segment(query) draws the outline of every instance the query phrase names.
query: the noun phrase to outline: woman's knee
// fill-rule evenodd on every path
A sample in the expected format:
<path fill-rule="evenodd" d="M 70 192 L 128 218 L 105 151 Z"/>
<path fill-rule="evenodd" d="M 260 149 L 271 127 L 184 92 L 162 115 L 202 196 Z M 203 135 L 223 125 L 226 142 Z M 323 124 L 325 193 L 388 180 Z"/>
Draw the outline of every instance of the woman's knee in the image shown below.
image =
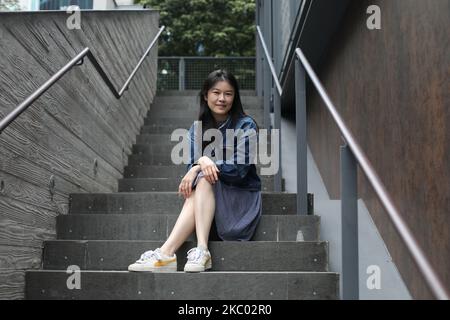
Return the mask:
<path fill-rule="evenodd" d="M 196 188 L 197 192 L 200 188 L 200 190 L 211 190 L 213 189 L 213 185 L 211 185 L 203 176 L 198 182 Z"/>
<path fill-rule="evenodd" d="M 193 203 L 195 196 L 196 192 L 195 191 L 197 190 L 193 189 L 192 192 L 189 197 L 185 199 L 184 205 L 190 205 L 190 203 Z"/>

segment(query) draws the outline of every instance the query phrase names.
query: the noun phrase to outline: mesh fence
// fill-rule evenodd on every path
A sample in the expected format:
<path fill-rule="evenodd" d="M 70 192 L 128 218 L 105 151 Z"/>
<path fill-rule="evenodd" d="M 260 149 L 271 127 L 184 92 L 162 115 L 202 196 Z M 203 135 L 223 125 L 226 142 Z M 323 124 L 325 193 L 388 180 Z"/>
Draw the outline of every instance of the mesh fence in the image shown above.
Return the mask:
<path fill-rule="evenodd" d="M 159 91 L 166 90 L 200 90 L 203 82 L 209 74 L 211 72 L 218 69 L 225 69 L 235 75 L 239 83 L 241 90 L 255 90 L 255 57 L 241 58 L 227 57 L 223 58 L 195 57 L 160 57 L 158 60 L 158 72 L 157 83 Z"/>

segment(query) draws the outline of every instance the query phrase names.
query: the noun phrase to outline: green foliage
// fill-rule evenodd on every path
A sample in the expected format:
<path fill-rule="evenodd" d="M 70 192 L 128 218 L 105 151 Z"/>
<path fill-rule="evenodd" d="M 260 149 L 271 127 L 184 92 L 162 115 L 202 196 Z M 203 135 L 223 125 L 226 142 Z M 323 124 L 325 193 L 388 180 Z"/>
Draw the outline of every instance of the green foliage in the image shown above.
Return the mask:
<path fill-rule="evenodd" d="M 159 56 L 213 56 L 217 57 L 230 56 L 255 56 L 255 0 L 140 0 L 140 4 L 145 4 L 149 7 L 160 10 L 160 24 L 166 26 L 159 49 Z"/>
<path fill-rule="evenodd" d="M 0 0 L 0 11 L 16 11 L 21 9 L 20 6 L 19 1 L 17 0 Z"/>

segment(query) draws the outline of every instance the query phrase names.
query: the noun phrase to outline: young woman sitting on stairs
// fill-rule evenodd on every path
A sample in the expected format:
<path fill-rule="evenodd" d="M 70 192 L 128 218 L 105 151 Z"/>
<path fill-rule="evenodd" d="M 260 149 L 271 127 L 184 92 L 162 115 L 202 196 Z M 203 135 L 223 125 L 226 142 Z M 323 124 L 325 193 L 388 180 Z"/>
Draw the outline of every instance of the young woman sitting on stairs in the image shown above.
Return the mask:
<path fill-rule="evenodd" d="M 212 259 L 208 247 L 208 240 L 211 227 L 214 219 L 219 238 L 226 241 L 247 241 L 251 239 L 261 216 L 261 181 L 257 174 L 251 152 L 250 141 L 257 141 L 258 127 L 255 121 L 243 111 L 238 84 L 234 76 L 225 70 L 216 70 L 208 76 L 199 95 L 200 101 L 200 111 L 198 120 L 189 129 L 190 157 L 187 172 L 181 181 L 178 192 L 185 198 L 184 204 L 174 227 L 165 243 L 159 248 L 143 253 L 139 259 L 128 267 L 129 271 L 177 272 L 177 258 L 175 253 L 195 229 L 197 240 L 197 247 L 188 250 L 187 262 L 184 267 L 184 272 L 202 272 L 212 268 Z M 224 138 L 219 150 L 215 149 L 207 155 L 208 146 L 203 135 L 208 129 L 217 129 Z M 232 159 L 223 160 L 218 154 L 221 149 L 223 158 L 227 154 L 227 129 L 233 132 L 243 132 L 242 136 L 236 135 L 237 139 L 232 135 L 231 150 Z M 241 156 L 245 157 L 245 161 L 238 161 Z"/>

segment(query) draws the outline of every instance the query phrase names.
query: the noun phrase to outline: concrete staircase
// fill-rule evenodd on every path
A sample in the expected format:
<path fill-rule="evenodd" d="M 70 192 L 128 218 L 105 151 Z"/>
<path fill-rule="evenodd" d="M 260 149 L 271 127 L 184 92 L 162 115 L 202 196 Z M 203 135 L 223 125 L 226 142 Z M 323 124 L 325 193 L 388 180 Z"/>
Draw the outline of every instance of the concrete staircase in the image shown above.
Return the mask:
<path fill-rule="evenodd" d="M 120 180 L 118 193 L 104 194 L 73 194 L 70 198 L 70 214 L 57 217 L 57 240 L 44 242 L 43 269 L 26 272 L 26 299 L 249 299 L 339 299 L 339 275 L 328 271 L 328 243 L 319 240 L 320 216 L 295 216 L 296 206 L 295 194 L 273 192 L 273 177 L 263 177 L 263 217 L 251 242 L 225 242 L 219 241 L 214 225 L 210 235 L 210 249 L 213 260 L 213 271 L 193 275 L 182 272 L 188 250 L 196 245 L 194 233 L 177 252 L 179 273 L 134 273 L 126 271 L 128 265 L 136 260 L 142 252 L 161 246 L 170 232 L 182 207 L 183 201 L 176 193 L 180 180 L 186 169 L 185 165 L 176 166 L 170 165 L 170 151 L 174 143 L 170 141 L 170 133 L 177 128 L 189 128 L 198 111 L 197 97 L 190 95 L 182 96 L 179 92 L 172 95 L 157 96 L 134 147 L 124 174 L 124 178 Z M 261 102 L 256 96 L 243 96 L 243 107 L 262 126 Z M 78 265 L 81 289 L 69 289 L 67 267 Z M 300 230 L 305 241 L 296 241 Z"/>

